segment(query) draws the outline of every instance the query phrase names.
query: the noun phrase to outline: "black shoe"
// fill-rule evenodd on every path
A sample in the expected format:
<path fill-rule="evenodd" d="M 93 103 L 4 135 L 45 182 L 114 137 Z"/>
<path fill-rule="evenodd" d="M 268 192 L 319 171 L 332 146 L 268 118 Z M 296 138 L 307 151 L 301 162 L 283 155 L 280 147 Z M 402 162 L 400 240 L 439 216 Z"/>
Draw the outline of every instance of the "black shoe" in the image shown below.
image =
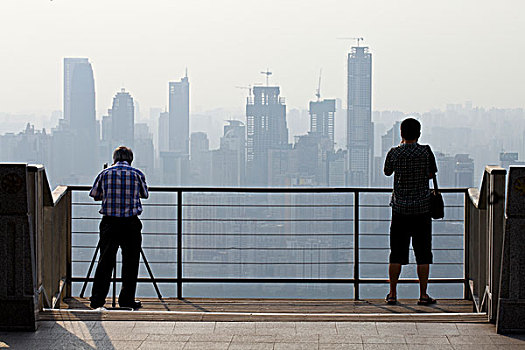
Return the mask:
<path fill-rule="evenodd" d="M 104 306 L 104 304 L 99 304 L 91 302 L 90 301 L 90 305 L 89 305 L 91 309 L 96 309 L 103 308 Z"/>
<path fill-rule="evenodd" d="M 385 300 L 388 305 L 396 305 L 397 303 L 397 298 L 390 295 L 390 293 L 386 296 Z"/>
<path fill-rule="evenodd" d="M 428 295 L 425 296 L 427 297 L 423 297 L 419 299 L 417 304 L 420 305 L 427 305 L 436 304 L 436 300 L 431 297 Z"/>
<path fill-rule="evenodd" d="M 131 308 L 136 310 L 137 309 L 142 308 L 142 304 L 140 300 L 135 300 L 135 301 L 128 303 L 120 303 L 119 301 L 119 306 L 123 308 Z"/>

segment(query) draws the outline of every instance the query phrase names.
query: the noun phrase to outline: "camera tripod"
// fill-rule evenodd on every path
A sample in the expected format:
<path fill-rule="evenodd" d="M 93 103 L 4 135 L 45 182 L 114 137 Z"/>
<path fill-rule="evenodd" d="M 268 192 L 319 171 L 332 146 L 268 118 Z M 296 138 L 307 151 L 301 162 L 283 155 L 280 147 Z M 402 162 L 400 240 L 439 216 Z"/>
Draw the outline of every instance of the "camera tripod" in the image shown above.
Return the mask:
<path fill-rule="evenodd" d="M 141 246 L 140 251 L 141 255 L 149 275 L 152 283 L 156 292 L 158 299 L 162 301 L 162 296 L 158 287 L 147 259 Z M 80 298 L 84 297 L 85 290 L 86 290 L 95 261 L 98 253 L 100 249 L 100 241 L 96 248 L 92 259 L 80 294 Z M 116 307 L 116 281 L 117 283 L 116 274 L 116 258 L 115 263 L 113 267 L 112 288 L 112 307 L 107 309 L 122 310 L 127 310 L 130 308 L 124 308 Z"/>

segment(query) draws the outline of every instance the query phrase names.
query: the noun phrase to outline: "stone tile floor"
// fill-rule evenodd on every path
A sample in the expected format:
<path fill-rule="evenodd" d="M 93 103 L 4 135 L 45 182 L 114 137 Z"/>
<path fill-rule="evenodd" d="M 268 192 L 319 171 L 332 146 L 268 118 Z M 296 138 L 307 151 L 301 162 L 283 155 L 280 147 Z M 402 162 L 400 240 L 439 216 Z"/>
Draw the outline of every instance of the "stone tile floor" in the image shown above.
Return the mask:
<path fill-rule="evenodd" d="M 314 349 L 318 350 L 339 349 L 377 350 L 390 349 L 428 349 L 445 350 L 449 349 L 468 350 L 525 349 L 525 335 L 506 336 L 496 335 L 494 325 L 482 323 L 426 323 L 404 322 L 158 322 L 136 321 L 43 321 L 37 332 L 0 332 L 0 350 L 7 349 L 204 349 L 208 350 L 219 349 L 231 350 L 236 349 Z"/>

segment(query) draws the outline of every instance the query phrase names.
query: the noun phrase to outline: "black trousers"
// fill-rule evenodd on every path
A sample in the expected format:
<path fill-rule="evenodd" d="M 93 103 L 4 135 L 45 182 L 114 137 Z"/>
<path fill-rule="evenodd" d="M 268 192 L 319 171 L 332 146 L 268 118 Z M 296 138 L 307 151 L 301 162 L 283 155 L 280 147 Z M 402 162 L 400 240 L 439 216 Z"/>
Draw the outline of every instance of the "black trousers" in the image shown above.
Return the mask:
<path fill-rule="evenodd" d="M 142 224 L 140 220 L 137 216 L 127 217 L 116 217 L 104 216 L 100 224 L 100 238 L 99 242 L 100 250 L 100 256 L 95 275 L 92 291 L 91 304 L 96 307 L 103 306 L 110 288 L 112 271 L 115 265 L 117 252 L 119 247 L 121 248 L 122 260 L 122 268 L 121 272 L 122 280 L 122 284 L 118 302 L 121 305 L 128 305 L 135 300 L 135 296 L 142 239 L 141 234 Z"/>

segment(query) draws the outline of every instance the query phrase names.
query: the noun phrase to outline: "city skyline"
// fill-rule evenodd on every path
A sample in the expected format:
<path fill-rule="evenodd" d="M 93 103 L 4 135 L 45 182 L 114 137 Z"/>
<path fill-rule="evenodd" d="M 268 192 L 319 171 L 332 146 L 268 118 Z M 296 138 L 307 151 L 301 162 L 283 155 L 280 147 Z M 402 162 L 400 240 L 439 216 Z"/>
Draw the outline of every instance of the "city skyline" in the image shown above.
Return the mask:
<path fill-rule="evenodd" d="M 414 0 L 396 4 L 386 1 L 373 1 L 359 4 L 329 1 L 322 6 L 314 6 L 313 2 L 287 1 L 253 11 L 241 1 L 208 1 L 175 5 L 165 0 L 149 4 L 136 1 L 93 1 L 75 4 L 60 0 L 50 1 L 29 0 L 22 3 L 6 1 L 0 4 L 0 33 L 10 33 L 2 38 L 6 51 L 0 71 L 0 104 L 3 112 L 53 111 L 62 105 L 59 61 L 64 57 L 88 57 L 96 65 L 97 119 L 102 116 L 107 107 L 106 98 L 125 85 L 145 110 L 166 105 L 165 82 L 177 79 L 187 66 L 194 85 L 203 87 L 194 93 L 190 108 L 196 112 L 220 107 L 233 108 L 244 94 L 234 87 L 264 80 L 257 72 L 269 66 L 274 73 L 270 83 L 281 86 L 290 108 L 298 108 L 315 95 L 318 69 L 323 68 L 323 90 L 326 96 L 341 97 L 345 95 L 345 63 L 343 57 L 353 43 L 337 37 L 362 36 L 378 57 L 374 62 L 373 97 L 375 110 L 427 111 L 455 101 L 473 101 L 477 106 L 524 107 L 522 82 L 525 78 L 519 59 L 525 52 L 525 43 L 519 39 L 525 25 L 516 14 L 524 12 L 525 3 L 505 0 L 505 6 L 470 0 L 460 2 L 444 1 L 427 7 Z M 330 26 L 314 26 L 320 18 L 330 18 Z M 26 94 L 34 96 L 30 105 L 25 102 Z M 97 26 L 102 19 L 107 25 Z"/>

